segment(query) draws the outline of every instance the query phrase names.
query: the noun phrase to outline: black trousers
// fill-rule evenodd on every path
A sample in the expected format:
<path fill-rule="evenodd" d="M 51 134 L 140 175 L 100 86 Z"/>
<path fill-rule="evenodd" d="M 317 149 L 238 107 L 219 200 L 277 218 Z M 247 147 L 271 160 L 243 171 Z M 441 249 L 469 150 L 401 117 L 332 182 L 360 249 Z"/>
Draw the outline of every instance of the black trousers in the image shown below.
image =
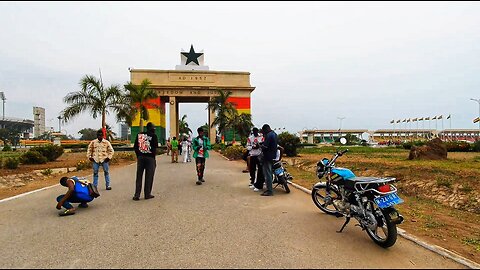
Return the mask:
<path fill-rule="evenodd" d="M 203 179 L 205 167 L 206 159 L 201 157 L 197 157 L 196 160 L 196 164 L 198 180 L 199 180 Z"/>
<path fill-rule="evenodd" d="M 258 156 L 251 156 L 250 159 L 250 180 L 251 184 L 253 184 L 257 182 L 259 182 L 259 186 L 258 188 L 256 184 L 255 186 L 259 189 L 263 187 L 264 179 L 262 167 L 258 159 Z M 260 185 L 261 182 L 261 187 Z M 258 168 L 258 172 L 257 170 Z"/>
<path fill-rule="evenodd" d="M 142 186 L 142 179 L 145 170 L 145 181 L 144 192 L 145 198 L 151 195 L 153 185 L 154 175 L 156 167 L 156 161 L 154 157 L 139 156 L 137 160 L 137 167 L 136 184 L 135 197 L 140 197 Z"/>

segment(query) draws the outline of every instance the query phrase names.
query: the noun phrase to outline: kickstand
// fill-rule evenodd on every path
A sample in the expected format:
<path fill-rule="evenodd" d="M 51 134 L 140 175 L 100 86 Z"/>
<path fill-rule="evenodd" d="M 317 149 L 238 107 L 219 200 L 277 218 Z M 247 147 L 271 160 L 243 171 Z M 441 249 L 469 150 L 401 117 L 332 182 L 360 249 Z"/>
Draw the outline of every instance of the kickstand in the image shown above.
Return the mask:
<path fill-rule="evenodd" d="M 350 217 L 346 217 L 346 221 L 345 222 L 339 232 L 338 230 L 337 233 L 342 233 L 347 224 L 350 222 Z"/>

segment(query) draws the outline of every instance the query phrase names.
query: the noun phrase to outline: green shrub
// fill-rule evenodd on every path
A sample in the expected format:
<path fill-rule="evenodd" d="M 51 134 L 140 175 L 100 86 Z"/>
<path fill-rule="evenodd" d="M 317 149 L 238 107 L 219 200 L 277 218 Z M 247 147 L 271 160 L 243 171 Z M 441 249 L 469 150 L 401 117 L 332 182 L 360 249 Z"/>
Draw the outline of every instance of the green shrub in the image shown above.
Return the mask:
<path fill-rule="evenodd" d="M 43 164 L 47 163 L 48 159 L 39 152 L 31 150 L 29 150 L 29 151 L 23 154 L 20 158 L 21 162 L 24 164 Z"/>
<path fill-rule="evenodd" d="M 480 152 L 480 140 L 477 140 L 472 146 L 472 151 L 476 152 Z"/>
<path fill-rule="evenodd" d="M 30 151 L 35 151 L 41 153 L 41 155 L 42 155 L 47 158 L 48 161 L 54 161 L 60 157 L 64 152 L 64 151 L 63 147 L 55 145 L 45 145 L 47 146 L 35 147 L 30 149 Z"/>
<path fill-rule="evenodd" d="M 426 141 L 408 141 L 410 142 L 406 142 L 402 144 L 402 147 L 405 149 L 409 150 L 413 147 L 411 146 L 422 146 L 426 144 L 428 142 Z"/>
<path fill-rule="evenodd" d="M 41 173 L 46 176 L 48 176 L 52 174 L 53 172 L 53 170 L 49 168 L 42 170 Z"/>
<path fill-rule="evenodd" d="M 212 147 L 213 150 L 220 151 L 224 150 L 226 148 L 225 144 L 214 144 Z"/>
<path fill-rule="evenodd" d="M 242 146 L 234 145 L 236 146 L 230 146 L 225 149 L 225 156 L 230 159 L 239 160 L 237 159 L 242 159 L 244 151 L 246 151 L 246 148 Z"/>
<path fill-rule="evenodd" d="M 293 134 L 291 134 L 287 132 L 284 132 L 279 135 L 278 136 L 278 143 L 285 149 L 285 153 L 288 157 L 292 157 L 297 156 L 297 148 L 300 143 L 300 138 Z"/>
<path fill-rule="evenodd" d="M 5 144 L 2 150 L 4 152 L 9 152 L 13 151 L 11 146 L 7 144 Z"/>
<path fill-rule="evenodd" d="M 451 142 L 446 142 L 447 151 L 450 152 L 468 152 L 472 150 L 472 145 L 466 142 L 453 141 Z"/>
<path fill-rule="evenodd" d="M 77 171 L 83 170 L 84 169 L 91 168 L 92 166 L 90 161 L 86 160 L 81 160 L 83 161 L 79 161 L 76 166 Z"/>
<path fill-rule="evenodd" d="M 19 159 L 17 158 L 10 157 L 5 160 L 5 164 L 4 164 L 6 168 L 11 169 L 17 169 L 19 165 Z"/>

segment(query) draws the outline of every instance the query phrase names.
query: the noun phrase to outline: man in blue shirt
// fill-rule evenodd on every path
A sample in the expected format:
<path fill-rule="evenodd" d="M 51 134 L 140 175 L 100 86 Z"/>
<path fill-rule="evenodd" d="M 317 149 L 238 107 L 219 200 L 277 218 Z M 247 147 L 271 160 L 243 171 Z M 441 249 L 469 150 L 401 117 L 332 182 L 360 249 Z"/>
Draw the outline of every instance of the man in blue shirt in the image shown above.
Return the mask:
<path fill-rule="evenodd" d="M 273 196 L 273 161 L 276 157 L 277 153 L 278 138 L 276 133 L 272 130 L 268 124 L 264 124 L 262 128 L 262 132 L 264 137 L 264 142 L 262 145 L 262 149 L 264 158 L 263 163 L 263 173 L 265 180 L 267 184 L 267 190 L 260 195 L 265 196 Z"/>

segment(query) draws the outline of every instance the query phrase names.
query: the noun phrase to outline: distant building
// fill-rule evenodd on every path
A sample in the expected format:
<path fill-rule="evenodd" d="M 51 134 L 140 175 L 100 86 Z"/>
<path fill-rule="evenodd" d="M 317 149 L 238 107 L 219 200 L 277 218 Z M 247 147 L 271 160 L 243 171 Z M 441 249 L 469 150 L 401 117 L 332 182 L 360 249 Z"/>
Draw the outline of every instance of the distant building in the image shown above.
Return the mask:
<path fill-rule="evenodd" d="M 119 136 L 121 140 L 128 140 L 128 136 L 130 132 L 129 126 L 127 124 L 121 123 L 119 125 Z"/>
<path fill-rule="evenodd" d="M 45 133 L 45 109 L 40 107 L 33 107 L 34 122 L 34 126 L 33 130 L 34 130 L 33 134 L 36 139 L 38 137 Z"/>

